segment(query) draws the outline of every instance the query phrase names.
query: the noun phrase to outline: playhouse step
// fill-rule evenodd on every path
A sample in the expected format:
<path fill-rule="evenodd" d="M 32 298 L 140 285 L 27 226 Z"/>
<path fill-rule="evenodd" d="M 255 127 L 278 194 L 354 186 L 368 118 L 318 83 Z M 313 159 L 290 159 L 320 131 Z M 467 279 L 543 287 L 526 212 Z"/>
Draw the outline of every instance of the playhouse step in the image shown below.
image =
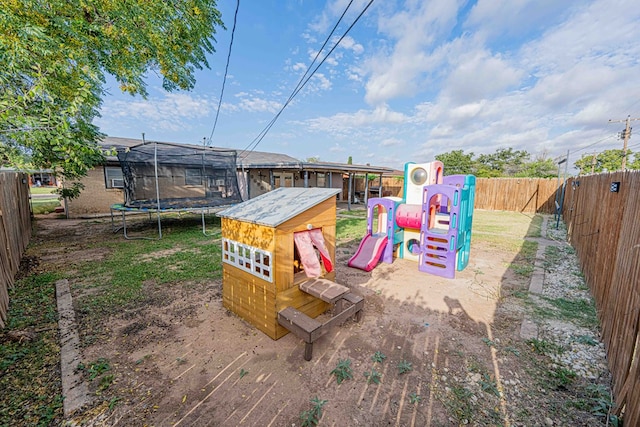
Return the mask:
<path fill-rule="evenodd" d="M 304 358 L 308 361 L 312 359 L 313 342 L 323 333 L 322 323 L 312 318 L 292 307 L 287 307 L 279 312 L 278 313 L 278 323 L 305 341 L 305 351 Z"/>
<path fill-rule="evenodd" d="M 349 292 L 349 288 L 328 280 L 320 278 L 312 278 L 300 284 L 299 289 L 320 299 L 328 303 L 333 304 Z"/>
<path fill-rule="evenodd" d="M 304 358 L 308 361 L 312 359 L 313 346 L 313 342 L 334 326 L 340 325 L 353 316 L 358 323 L 362 318 L 364 303 L 364 298 L 360 296 L 347 292 L 336 303 L 337 314 L 332 317 L 323 324 L 300 311 L 292 307 L 287 307 L 278 313 L 278 323 L 298 337 L 304 340 L 305 344 L 305 349 Z"/>

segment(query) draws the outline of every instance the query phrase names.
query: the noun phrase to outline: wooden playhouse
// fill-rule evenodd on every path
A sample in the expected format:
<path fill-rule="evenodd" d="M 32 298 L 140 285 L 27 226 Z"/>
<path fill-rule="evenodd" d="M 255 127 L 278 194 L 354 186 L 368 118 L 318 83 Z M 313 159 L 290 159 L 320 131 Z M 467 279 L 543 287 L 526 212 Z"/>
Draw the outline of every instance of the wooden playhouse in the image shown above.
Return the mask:
<path fill-rule="evenodd" d="M 310 361 L 313 341 L 336 323 L 340 323 L 354 315 L 359 321 L 364 303 L 362 298 L 350 293 L 348 288 L 334 283 L 335 273 L 336 195 L 341 189 L 313 188 L 280 188 L 219 212 L 222 222 L 223 305 L 258 328 L 273 339 L 278 339 L 291 331 L 307 342 L 305 358 Z M 333 317 L 324 324 L 314 319 L 331 308 Z"/>

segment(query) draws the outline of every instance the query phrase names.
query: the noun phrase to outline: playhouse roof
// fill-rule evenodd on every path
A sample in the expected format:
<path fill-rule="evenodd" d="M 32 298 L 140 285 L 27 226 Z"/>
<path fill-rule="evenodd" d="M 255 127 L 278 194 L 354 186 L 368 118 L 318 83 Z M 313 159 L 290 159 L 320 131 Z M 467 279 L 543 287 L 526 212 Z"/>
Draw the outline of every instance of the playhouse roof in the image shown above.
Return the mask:
<path fill-rule="evenodd" d="M 216 213 L 220 217 L 244 221 L 271 227 L 276 227 L 303 212 L 340 193 L 342 189 L 322 188 L 286 188 L 282 187 Z"/>

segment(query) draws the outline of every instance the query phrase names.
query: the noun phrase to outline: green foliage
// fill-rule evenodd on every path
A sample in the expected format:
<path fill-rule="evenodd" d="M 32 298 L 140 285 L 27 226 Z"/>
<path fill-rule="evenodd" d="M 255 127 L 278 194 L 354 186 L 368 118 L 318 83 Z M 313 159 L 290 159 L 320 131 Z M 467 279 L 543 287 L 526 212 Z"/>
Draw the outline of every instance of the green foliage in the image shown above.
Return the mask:
<path fill-rule="evenodd" d="M 539 307 L 535 309 L 536 314 L 541 317 L 550 318 L 554 318 L 569 321 L 579 326 L 591 328 L 596 327 L 599 323 L 594 302 L 590 300 L 581 299 L 573 300 L 562 298 L 551 299 L 553 298 L 541 297 L 550 304 L 549 308 Z"/>
<path fill-rule="evenodd" d="M 576 373 L 574 371 L 564 368 L 560 367 L 560 368 L 548 370 L 547 374 L 550 378 L 550 383 L 546 386 L 548 387 L 550 386 L 556 389 L 566 389 L 568 385 L 572 383 L 576 377 Z"/>
<path fill-rule="evenodd" d="M 373 383 L 375 384 L 379 384 L 381 380 L 381 373 L 379 372 L 374 368 L 372 368 L 371 371 L 365 371 L 364 374 L 365 378 L 366 377 L 368 385 L 369 384 Z"/>
<path fill-rule="evenodd" d="M 311 410 L 303 411 L 300 417 L 302 421 L 301 426 L 304 427 L 310 427 L 317 426 L 322 416 L 322 407 L 329 401 L 325 400 L 320 400 L 317 396 L 310 400 L 313 406 Z"/>
<path fill-rule="evenodd" d="M 63 198 L 69 199 L 69 200 L 77 198 L 85 187 L 83 183 L 77 182 L 73 182 L 70 186 L 59 188 L 56 192 Z"/>
<path fill-rule="evenodd" d="M 102 136 L 92 121 L 97 117 L 104 92 L 105 75 L 109 74 L 115 77 L 124 92 L 146 96 L 145 75 L 152 70 L 163 76 L 163 86 L 166 90 L 191 89 L 195 83 L 194 71 L 208 66 L 206 54 L 214 51 L 211 37 L 222 24 L 215 0 L 192 0 L 181 2 L 154 0 L 131 2 L 85 2 L 77 0 L 54 0 L 45 2 L 14 0 L 3 2 L 0 20 L 0 112 L 0 161 L 20 168 L 28 157 L 35 167 L 53 169 L 66 178 L 82 177 L 87 170 L 104 160 L 97 142 Z"/>
<path fill-rule="evenodd" d="M 558 172 L 558 166 L 552 159 L 542 156 L 530 162 L 526 162 L 521 166 L 521 170 L 514 175 L 517 177 L 525 177 L 548 178 L 553 178 L 557 176 Z"/>
<path fill-rule="evenodd" d="M 403 360 L 399 362 L 397 366 L 398 372 L 401 375 L 408 372 L 412 371 L 413 369 L 411 362 L 405 361 L 407 360 Z"/>
<path fill-rule="evenodd" d="M 46 199 L 44 200 L 32 199 L 31 201 L 32 207 L 32 211 L 34 215 L 46 214 L 54 212 L 56 208 L 62 206 L 59 200 Z"/>
<path fill-rule="evenodd" d="M 549 341 L 536 339 L 527 340 L 527 344 L 529 344 L 534 352 L 538 354 L 545 355 L 561 353 L 565 350 L 558 345 L 554 343 Z"/>
<path fill-rule="evenodd" d="M 381 363 L 386 359 L 386 355 L 379 351 L 377 351 L 372 355 L 371 360 L 375 363 Z"/>
<path fill-rule="evenodd" d="M 546 157 L 546 152 L 538 156 L 530 162 L 531 155 L 526 150 L 515 150 L 511 148 L 497 150 L 490 154 L 481 154 L 474 158 L 474 153 L 465 154 L 462 150 L 453 150 L 449 152 L 436 155 L 435 159 L 443 162 L 445 175 L 466 174 L 473 174 L 479 177 L 522 177 L 549 178 L 557 176 L 557 166 L 552 159 Z"/>
<path fill-rule="evenodd" d="M 580 174 L 594 173 L 611 172 L 621 170 L 622 166 L 622 161 L 624 154 L 622 149 L 608 149 L 599 153 L 585 154 L 574 163 L 575 167 L 580 169 Z M 627 149 L 627 155 L 626 168 L 632 170 L 640 170 L 640 153 L 634 153 Z"/>
<path fill-rule="evenodd" d="M 248 374 L 249 372 L 243 369 L 241 369 L 240 372 L 240 378 L 242 378 Z"/>
<path fill-rule="evenodd" d="M 491 339 L 484 337 L 486 338 L 482 338 L 482 340 L 486 345 L 490 347 L 495 346 L 495 345 L 494 341 L 490 340 Z"/>
<path fill-rule="evenodd" d="M 16 341 L 5 339 L 0 344 L 0 417 L 0 425 L 5 426 L 23 425 L 36 426 L 62 425 L 63 417 L 63 398 L 61 394 L 59 373 L 60 364 L 59 357 L 60 351 L 58 335 L 55 290 L 55 281 L 61 278 L 58 274 L 45 273 L 33 275 L 16 281 L 15 286 L 9 290 L 10 303 L 8 313 L 8 323 L 2 333 L 33 331 L 38 330 L 31 339 Z"/>
<path fill-rule="evenodd" d="M 448 412 L 450 414 L 461 424 L 472 424 L 471 421 L 473 420 L 476 413 L 472 399 L 473 393 L 463 386 L 452 386 L 447 393 L 445 398 L 441 400 Z"/>
<path fill-rule="evenodd" d="M 464 154 L 463 150 L 454 150 L 450 152 L 441 154 L 435 156 L 435 159 L 442 162 L 444 166 L 444 171 L 446 175 L 466 174 L 470 174 L 474 173 L 474 168 L 473 153 Z"/>
<path fill-rule="evenodd" d="M 345 380 L 353 378 L 351 364 L 351 359 L 339 359 L 339 361 L 336 368 L 331 371 L 331 374 L 335 376 L 338 384 L 341 384 Z"/>
<path fill-rule="evenodd" d="M 483 154 L 477 157 L 477 177 L 484 177 L 515 176 L 522 171 L 524 163 L 530 157 L 529 153 L 523 150 L 513 150 L 511 147 L 506 149 L 498 149 L 494 154 Z"/>
<path fill-rule="evenodd" d="M 415 392 L 413 392 L 409 394 L 409 400 L 410 404 L 417 404 L 421 402 L 422 398 L 422 397 Z"/>
<path fill-rule="evenodd" d="M 101 375 L 105 372 L 110 370 L 110 366 L 108 360 L 104 358 L 100 358 L 95 361 L 90 363 L 88 366 L 81 362 L 77 366 L 78 370 L 86 372 L 90 381 L 92 381 L 97 377 Z"/>
<path fill-rule="evenodd" d="M 484 392 L 495 395 L 496 397 L 500 397 L 500 393 L 498 389 L 494 378 L 489 376 L 487 373 L 482 373 L 482 379 L 478 382 Z"/>

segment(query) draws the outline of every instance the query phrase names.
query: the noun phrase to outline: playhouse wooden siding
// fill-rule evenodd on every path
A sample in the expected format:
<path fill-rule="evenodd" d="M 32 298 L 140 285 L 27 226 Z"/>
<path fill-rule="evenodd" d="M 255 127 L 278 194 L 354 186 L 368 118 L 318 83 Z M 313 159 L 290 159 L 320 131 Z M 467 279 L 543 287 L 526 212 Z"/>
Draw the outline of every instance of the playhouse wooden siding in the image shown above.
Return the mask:
<path fill-rule="evenodd" d="M 272 263 L 273 281 L 269 282 L 227 263 L 223 263 L 223 305 L 254 325 L 273 339 L 278 339 L 290 332 L 278 324 L 277 312 L 287 307 L 293 307 L 314 318 L 328 310 L 328 304 L 300 290 L 297 285 L 308 278 L 302 273 L 294 276 L 293 266 L 294 252 L 293 232 L 307 230 L 307 224 L 312 224 L 313 228 L 322 228 L 326 245 L 332 260 L 335 259 L 336 201 L 334 196 L 326 200 L 275 227 L 271 227 L 229 218 L 222 217 L 222 237 L 247 244 L 272 253 Z M 330 280 L 335 280 L 335 271 L 323 276 Z"/>

